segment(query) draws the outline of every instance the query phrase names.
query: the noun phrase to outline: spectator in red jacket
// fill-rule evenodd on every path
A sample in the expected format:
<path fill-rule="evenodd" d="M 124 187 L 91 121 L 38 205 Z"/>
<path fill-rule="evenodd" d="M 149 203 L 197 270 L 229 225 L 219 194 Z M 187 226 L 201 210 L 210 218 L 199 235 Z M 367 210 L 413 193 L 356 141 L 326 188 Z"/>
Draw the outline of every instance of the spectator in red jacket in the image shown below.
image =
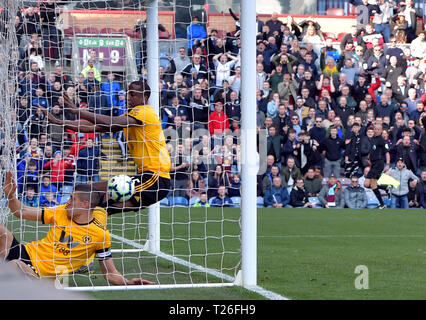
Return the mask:
<path fill-rule="evenodd" d="M 228 118 L 223 109 L 223 105 L 220 101 L 215 104 L 215 109 L 209 116 L 209 122 L 208 127 L 209 131 L 212 136 L 217 135 L 221 135 L 225 133 L 225 132 L 229 130 L 229 122 Z"/>
<path fill-rule="evenodd" d="M 48 162 L 43 166 L 43 169 L 50 170 L 51 180 L 52 184 L 53 184 L 57 187 L 57 191 L 61 189 L 64 182 L 65 174 L 65 170 L 68 169 L 73 169 L 73 164 L 71 160 L 69 159 L 64 159 L 62 156 L 62 152 L 60 151 L 56 151 L 54 155 L 54 158 Z"/>

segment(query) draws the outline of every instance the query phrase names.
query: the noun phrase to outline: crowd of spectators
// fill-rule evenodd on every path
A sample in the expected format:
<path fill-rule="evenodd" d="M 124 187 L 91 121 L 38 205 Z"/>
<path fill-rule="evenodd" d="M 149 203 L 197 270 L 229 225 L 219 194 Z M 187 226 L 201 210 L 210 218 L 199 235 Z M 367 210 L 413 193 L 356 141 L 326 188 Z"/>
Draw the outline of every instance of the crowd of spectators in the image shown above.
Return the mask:
<path fill-rule="evenodd" d="M 257 20 L 256 92 L 257 112 L 258 146 L 260 161 L 266 161 L 266 171 L 258 175 L 258 206 L 283 207 L 377 208 L 378 202 L 371 190 L 362 186 L 369 167 L 368 157 L 369 133 L 372 126 L 379 127 L 389 147 L 392 167 L 388 174 L 401 182 L 399 187 L 389 191 L 389 206 L 404 208 L 426 208 L 426 89 L 426 42 L 424 29 L 411 32 L 419 13 L 411 1 L 395 3 L 381 0 L 370 12 L 367 21 L 359 14 L 356 22 L 341 40 L 329 38 L 318 22 L 311 18 L 298 23 L 290 16 L 280 20 L 276 12 L 265 22 Z M 187 30 L 188 43 L 170 56 L 167 66 L 160 66 L 159 88 L 161 92 L 160 115 L 172 161 L 172 187 L 163 205 L 238 206 L 240 199 L 240 119 L 245 107 L 240 104 L 241 69 L 240 21 L 236 18 L 236 28 L 225 33 L 212 28 L 208 33 L 195 15 Z M 75 103 L 99 113 L 120 115 L 126 110 L 126 94 L 123 84 L 115 80 L 115 74 L 102 72 L 102 63 L 94 50 L 76 79 L 66 74 L 56 55 L 61 55 L 60 50 L 46 50 L 46 45 L 55 41 L 53 22 L 42 28 L 43 21 L 37 20 L 33 9 L 29 8 L 15 19 L 19 39 L 18 62 L 16 66 L 18 95 L 17 108 L 18 143 L 20 156 L 18 163 L 18 182 L 27 203 L 34 205 L 63 203 L 74 183 L 99 180 L 100 138 L 97 134 L 78 134 L 48 123 L 38 108 L 39 104 L 58 117 L 74 119 L 64 104 L 62 93 L 66 92 Z M 406 18 L 405 37 L 401 36 L 399 22 L 388 34 L 387 23 Z M 120 145 L 125 160 L 126 152 L 123 134 L 114 135 Z M 52 73 L 45 73 L 47 56 L 56 64 Z M 142 79 L 147 76 L 143 62 L 140 69 Z M 364 2 L 355 5 L 364 13 Z M 389 15 L 389 5 L 394 9 L 395 17 Z"/>

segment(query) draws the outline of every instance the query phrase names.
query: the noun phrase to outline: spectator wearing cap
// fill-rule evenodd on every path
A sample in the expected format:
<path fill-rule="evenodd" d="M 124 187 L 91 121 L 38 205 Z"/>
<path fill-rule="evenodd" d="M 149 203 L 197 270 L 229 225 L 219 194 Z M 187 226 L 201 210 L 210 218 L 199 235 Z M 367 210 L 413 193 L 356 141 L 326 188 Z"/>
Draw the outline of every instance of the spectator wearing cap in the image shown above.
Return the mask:
<path fill-rule="evenodd" d="M 124 90 L 120 90 L 117 94 L 118 98 L 117 103 L 114 108 L 113 111 L 113 115 L 116 116 L 120 116 L 127 112 L 127 106 L 126 93 Z"/>
<path fill-rule="evenodd" d="M 333 208 L 340 209 L 344 208 L 345 204 L 343 192 L 341 188 L 341 184 L 338 181 L 333 172 L 329 177 L 327 184 L 323 186 L 319 194 L 318 198 L 320 202 L 324 208 Z"/>
<path fill-rule="evenodd" d="M 399 181 L 399 185 L 398 188 L 393 188 L 391 192 L 391 196 L 390 205 L 392 209 L 398 208 L 405 209 L 409 208 L 408 198 L 409 186 L 409 181 L 410 179 L 418 181 L 418 177 L 410 170 L 405 166 L 404 158 L 399 158 L 396 164 L 396 168 L 392 168 L 386 173 L 391 176 L 395 179 Z"/>

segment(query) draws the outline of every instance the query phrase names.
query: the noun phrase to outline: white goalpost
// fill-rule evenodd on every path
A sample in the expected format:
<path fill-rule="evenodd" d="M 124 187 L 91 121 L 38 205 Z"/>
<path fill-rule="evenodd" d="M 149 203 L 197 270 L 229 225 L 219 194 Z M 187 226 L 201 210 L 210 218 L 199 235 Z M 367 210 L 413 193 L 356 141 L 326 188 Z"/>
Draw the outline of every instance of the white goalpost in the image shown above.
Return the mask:
<path fill-rule="evenodd" d="M 259 169 L 259 154 L 257 149 L 256 110 L 256 5 L 252 0 L 240 0 L 241 44 L 240 59 L 241 75 L 241 103 L 240 135 L 236 139 L 238 146 L 238 162 L 234 169 L 241 177 L 241 202 L 232 208 L 223 207 L 215 208 L 210 207 L 196 208 L 190 204 L 169 203 L 159 202 L 144 210 L 111 215 L 107 219 L 107 228 L 111 234 L 112 256 L 115 264 L 126 278 L 140 277 L 154 281 L 156 285 L 142 286 L 115 286 L 105 281 L 98 267 L 93 267 L 93 257 L 87 257 L 87 268 L 65 276 L 62 281 L 62 289 L 74 291 L 139 290 L 241 286 L 257 292 L 271 299 L 282 298 L 257 287 L 257 176 Z M 176 12 L 182 9 L 181 2 L 173 1 L 148 0 L 144 1 L 129 1 L 133 6 L 118 8 L 79 7 L 73 2 L 60 7 L 55 25 L 61 49 L 60 57 L 50 57 L 41 71 L 46 80 L 52 77 L 52 83 L 45 87 L 54 96 L 55 72 L 60 65 L 70 76 L 72 84 L 64 84 L 68 94 L 74 94 L 81 107 L 85 103 L 91 108 L 91 92 L 85 102 L 80 97 L 84 93 L 80 84 L 89 85 L 90 74 L 80 75 L 83 71 L 84 57 L 89 57 L 91 51 L 95 51 L 102 68 L 100 84 L 108 81 L 109 73 L 120 79 L 121 89 L 125 91 L 131 81 L 145 77 L 151 89 L 149 104 L 162 122 L 164 102 L 159 80 L 164 76 L 160 71 L 169 55 L 176 54 L 180 47 L 187 49 L 186 39 L 164 39 L 161 43 L 159 37 L 159 24 L 173 31 L 176 24 L 189 23 Z M 26 82 L 25 76 L 31 73 L 28 47 L 21 42 L 19 47 L 17 38 L 32 44 L 31 35 L 25 34 L 26 27 L 32 26 L 26 16 L 29 5 L 24 1 L 0 0 L 2 25 L 9 24 L 8 33 L 1 29 L 0 54 L 0 68 L 24 61 L 16 72 L 0 72 L 1 126 L 1 177 L 4 182 L 4 173 L 10 170 L 23 179 L 18 198 L 23 199 L 28 195 L 27 184 L 30 170 L 27 162 L 22 173 L 18 164 L 25 160 L 28 149 L 30 154 L 42 146 L 42 153 L 36 162 L 40 166 L 37 196 L 41 196 L 42 180 L 45 174 L 43 158 L 51 140 L 55 150 L 67 153 L 63 148 L 67 141 L 57 144 L 51 139 L 59 129 L 46 120 L 37 116 L 36 107 L 32 108 L 29 120 L 22 121 L 19 105 L 23 89 L 28 90 L 25 96 L 33 100 L 37 90 L 33 77 Z M 57 204 L 64 204 L 72 189 L 81 180 L 80 165 L 92 160 L 99 165 L 99 176 L 102 181 L 118 174 L 135 175 L 135 163 L 130 159 L 118 159 L 122 147 L 115 135 L 97 135 L 94 143 L 101 153 L 87 160 L 79 152 L 87 147 L 87 139 L 80 149 L 79 135 L 63 129 L 64 134 L 75 138 L 69 148 L 79 148 L 67 172 L 74 172 L 68 186 L 66 178 L 60 186 L 61 198 Z M 43 239 L 49 227 L 39 222 L 28 222 L 10 215 L 4 198 L 1 204 L 0 223 L 5 224 L 22 244 Z M 146 27 L 146 39 L 141 39 L 132 27 L 141 21 Z M 188 139 L 188 144 L 201 143 L 201 135 L 192 134 L 189 138 L 182 137 L 182 149 Z M 37 40 L 43 45 L 55 40 L 41 30 Z M 169 143 L 173 163 L 179 159 L 178 144 Z M 20 29 L 9 27 L 15 20 L 15 13 L 24 27 Z M 201 4 L 188 1 L 187 10 L 192 21 L 191 11 Z M 68 115 L 59 98 L 55 100 L 60 106 L 61 117 L 65 119 Z M 180 187 L 174 179 L 170 193 L 172 199 Z M 40 131 L 36 137 L 38 146 L 31 147 L 36 124 Z M 214 163 L 209 162 L 208 175 L 214 170 Z M 206 104 L 210 112 L 214 107 L 213 100 Z M 232 5 L 231 1 L 221 1 L 222 7 Z M 190 176 L 197 170 L 192 169 L 186 172 Z M 134 70 L 141 66 L 140 74 Z M 96 33 L 88 28 L 98 28 Z M 0 187 L 0 198 L 4 197 Z"/>

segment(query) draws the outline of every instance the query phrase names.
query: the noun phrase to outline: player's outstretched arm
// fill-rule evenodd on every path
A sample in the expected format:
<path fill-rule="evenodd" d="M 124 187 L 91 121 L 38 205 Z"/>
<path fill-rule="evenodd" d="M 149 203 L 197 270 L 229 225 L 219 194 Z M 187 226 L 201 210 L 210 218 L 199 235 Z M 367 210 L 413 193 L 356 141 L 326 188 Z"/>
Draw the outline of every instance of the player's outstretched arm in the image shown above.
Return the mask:
<path fill-rule="evenodd" d="M 69 109 L 71 113 L 79 115 L 81 119 L 84 119 L 95 125 L 96 132 L 104 132 L 111 131 L 113 132 L 120 131 L 124 128 L 130 125 L 134 125 L 138 124 L 137 120 L 131 117 L 117 116 L 111 116 L 99 114 L 94 113 L 86 109 L 82 109 L 77 107 L 65 93 L 64 100 L 66 105 Z"/>
<path fill-rule="evenodd" d="M 8 201 L 8 206 L 11 211 L 16 217 L 34 221 L 41 221 L 42 213 L 42 208 L 38 207 L 30 207 L 25 205 L 20 201 L 16 197 L 16 192 L 17 186 L 12 174 L 10 171 L 6 173 L 5 182 L 3 188 L 4 193 Z"/>
<path fill-rule="evenodd" d="M 39 106 L 41 110 L 48 119 L 50 123 L 58 125 L 63 125 L 67 129 L 77 132 L 87 133 L 102 132 L 106 132 L 110 131 L 110 128 L 106 126 L 98 126 L 91 122 L 87 120 L 63 120 L 55 118 L 52 114 L 48 112 L 46 108 Z"/>
<path fill-rule="evenodd" d="M 115 285 L 152 285 L 156 283 L 141 278 L 137 278 L 127 279 L 117 270 L 115 266 L 112 258 L 107 258 L 109 259 L 99 260 L 100 267 L 103 274 L 108 283 Z"/>

